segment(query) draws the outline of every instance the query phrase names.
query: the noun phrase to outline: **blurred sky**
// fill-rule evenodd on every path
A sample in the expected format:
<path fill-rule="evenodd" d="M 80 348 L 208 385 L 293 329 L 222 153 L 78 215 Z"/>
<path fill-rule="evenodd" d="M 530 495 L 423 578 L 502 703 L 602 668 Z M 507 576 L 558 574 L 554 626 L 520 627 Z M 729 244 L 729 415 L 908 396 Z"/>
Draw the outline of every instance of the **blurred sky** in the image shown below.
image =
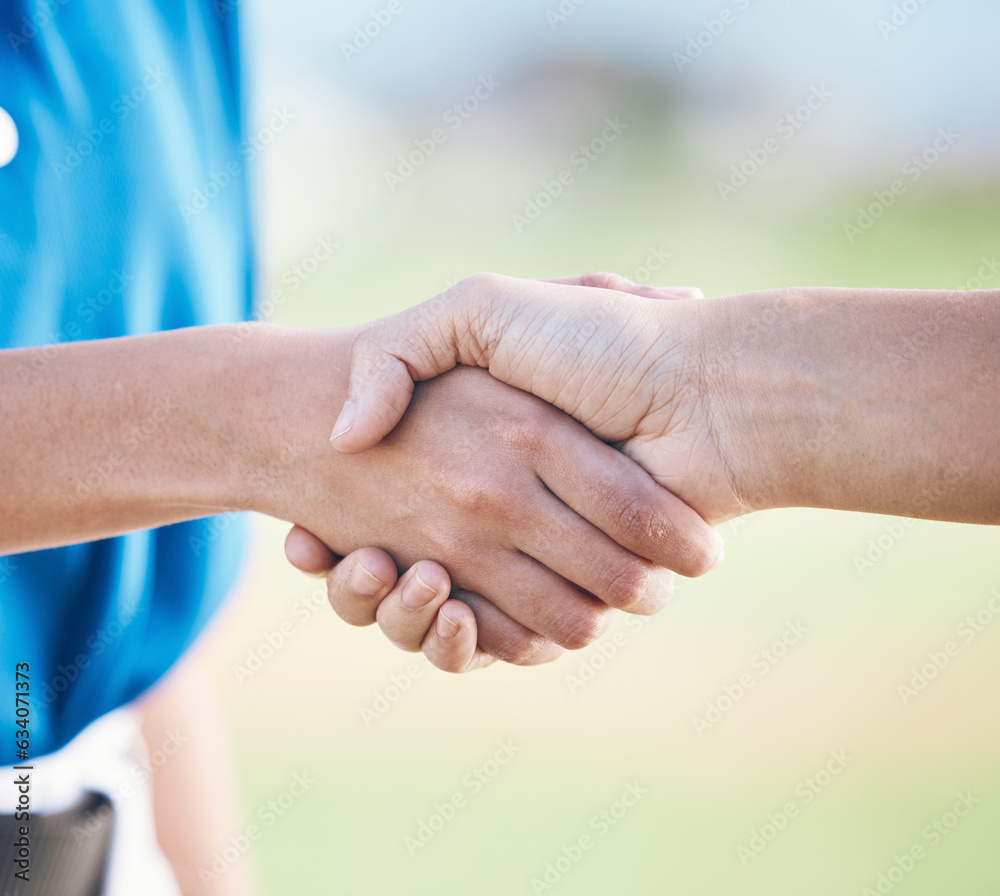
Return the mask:
<path fill-rule="evenodd" d="M 933 183 L 997 181 L 1000 168 L 1000 4 L 986 0 L 906 0 L 902 3 L 823 0 L 807 3 L 772 0 L 699 0 L 679 5 L 646 0 L 466 3 L 457 0 L 373 2 L 286 1 L 243 4 L 255 120 L 263 123 L 279 106 L 295 111 L 295 123 L 264 158 L 264 243 L 270 271 L 290 262 L 327 229 L 346 239 L 384 235 L 413 190 L 387 191 L 384 175 L 441 121 L 443 112 L 490 76 L 502 85 L 415 180 L 442 200 L 457 193 L 466 199 L 463 214 L 493 206 L 513 209 L 608 113 L 666 131 L 682 159 L 704 167 L 700 181 L 705 203 L 718 202 L 716 183 L 817 88 L 831 96 L 754 187 L 823 206 L 846 183 L 869 191 L 890 182 L 906 159 L 930 145 L 941 128 L 960 136 L 934 174 Z M 367 25 L 375 36 L 365 45 L 343 51 Z M 689 49 L 700 35 L 705 45 L 694 59 Z"/>
<path fill-rule="evenodd" d="M 907 0 L 903 3 L 824 0 L 809 3 L 772 0 L 700 0 L 671 4 L 642 0 L 568 0 L 546 3 L 518 0 L 489 4 L 444 0 L 416 3 L 399 0 L 401 11 L 363 52 L 346 60 L 339 46 L 386 4 L 313 0 L 290 0 L 256 6 L 255 41 L 262 76 L 282 84 L 319 83 L 359 102 L 390 111 L 437 106 L 451 99 L 455 86 L 470 75 L 491 72 L 503 79 L 542 60 L 580 55 L 625 67 L 641 67 L 675 86 L 688 101 L 720 114 L 754 106 L 773 96 L 794 100 L 803 82 L 825 82 L 843 98 L 842 130 L 855 125 L 846 139 L 864 149 L 876 151 L 887 136 L 922 139 L 928 125 L 953 124 L 981 151 L 995 153 L 1000 145 L 1000 4 L 987 0 Z M 674 54 L 725 10 L 732 12 L 732 21 L 702 55 L 680 72 Z M 547 14 L 570 11 L 563 21 L 551 21 Z"/>

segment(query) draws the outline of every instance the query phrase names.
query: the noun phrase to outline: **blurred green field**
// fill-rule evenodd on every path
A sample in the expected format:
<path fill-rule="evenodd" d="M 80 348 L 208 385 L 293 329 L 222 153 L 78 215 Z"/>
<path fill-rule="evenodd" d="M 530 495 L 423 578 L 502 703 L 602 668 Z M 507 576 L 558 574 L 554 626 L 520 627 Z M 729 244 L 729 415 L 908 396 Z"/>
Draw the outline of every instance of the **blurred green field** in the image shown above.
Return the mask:
<path fill-rule="evenodd" d="M 795 509 L 726 524 L 727 565 L 702 580 L 681 582 L 669 608 L 641 624 L 623 619 L 598 644 L 541 669 L 498 667 L 460 678 L 439 673 L 418 656 L 400 654 L 372 630 L 349 629 L 322 604 L 321 586 L 286 567 L 281 551 L 282 525 L 259 519 L 244 592 L 222 636 L 215 669 L 236 732 L 247 811 L 258 818 L 300 772 L 316 782 L 265 829 L 254 853 L 266 894 L 631 894 L 860 894 L 866 891 L 975 896 L 1000 893 L 1000 619 L 988 621 L 919 695 L 904 705 L 896 689 L 1000 588 L 1000 530 L 923 522 L 913 525 L 862 575 L 854 561 L 887 531 L 888 518 Z M 283 305 L 278 320 L 294 325 L 337 326 L 368 320 L 428 297 L 465 274 L 484 269 L 530 277 L 608 268 L 632 275 L 656 248 L 671 253 L 656 282 L 698 284 L 710 295 L 785 285 L 840 285 L 955 288 L 1000 250 L 999 190 L 996 185 L 913 189 L 852 247 L 842 229 L 879 183 L 779 193 L 764 174 L 725 204 L 713 187 L 715 174 L 681 160 L 667 169 L 652 143 L 623 143 L 521 236 L 509 221 L 540 178 L 518 174 L 489 179 L 456 147 L 447 167 L 429 168 L 340 239 L 342 250 Z M 251 677 L 238 681 L 233 669 L 286 621 L 295 634 Z M 694 724 L 748 673 L 754 683 L 707 731 Z M 943 837 L 926 834 L 962 794 L 980 802 Z M 762 654 L 791 624 L 804 631 L 781 658 Z M 817 775 L 837 750 L 851 760 L 819 790 Z M 626 810 L 616 805 L 630 784 L 644 795 Z M 514 755 L 502 766 L 490 763 L 503 742 Z M 900 860 L 915 845 L 924 847 L 923 859 Z M 770 822 L 791 801 L 796 816 Z M 439 807 L 459 794 L 452 818 Z"/>

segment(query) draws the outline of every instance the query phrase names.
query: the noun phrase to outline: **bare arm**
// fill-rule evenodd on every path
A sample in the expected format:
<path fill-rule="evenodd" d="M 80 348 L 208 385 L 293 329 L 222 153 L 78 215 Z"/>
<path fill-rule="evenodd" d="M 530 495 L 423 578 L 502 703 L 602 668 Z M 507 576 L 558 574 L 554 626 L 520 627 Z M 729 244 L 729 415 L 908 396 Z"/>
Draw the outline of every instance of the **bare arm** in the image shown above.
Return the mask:
<path fill-rule="evenodd" d="M 624 441 L 624 450 L 711 523 L 757 508 L 802 505 L 1000 524 L 1000 399 L 1000 293 L 805 288 L 769 291 L 702 301 L 656 302 L 606 291 L 616 283 L 612 275 L 593 275 L 592 289 L 539 283 L 479 274 L 434 301 L 368 327 L 355 342 L 350 401 L 335 428 L 334 445 L 344 452 L 362 450 L 393 426 L 393 408 L 405 408 L 409 377 L 428 378 L 458 362 L 488 366 L 492 375 L 553 402 L 605 438 Z"/>
<path fill-rule="evenodd" d="M 740 499 L 750 507 L 811 506 L 980 523 L 1000 522 L 1000 293 L 809 288 L 757 293 L 705 303 L 702 326 L 702 390 L 721 455 L 728 459 Z"/>
<path fill-rule="evenodd" d="M 88 540 L 228 510 L 250 509 L 303 525 L 341 556 L 368 545 L 384 546 L 403 567 L 424 559 L 438 560 L 451 574 L 452 584 L 479 617 L 480 646 L 493 655 L 524 663 L 552 657 L 554 643 L 570 648 L 589 642 L 610 623 L 609 606 L 649 613 L 662 606 L 670 593 L 670 577 L 657 563 L 691 575 L 706 571 L 719 552 L 719 539 L 700 517 L 631 462 L 556 410 L 477 371 L 463 371 L 417 391 L 416 408 L 393 439 L 364 456 L 343 457 L 330 450 L 323 409 L 344 402 L 351 332 L 305 330 L 259 325 L 208 327 L 57 347 L 0 352 L 2 431 L 0 553 Z"/>
<path fill-rule="evenodd" d="M 192 328 L 147 336 L 0 351 L 0 388 L 3 416 L 0 486 L 5 509 L 0 524 L 0 552 L 7 553 L 101 538 L 250 505 L 248 482 L 261 458 L 253 456 L 252 444 L 230 423 L 234 404 L 247 403 L 238 386 L 255 376 L 251 352 L 235 350 L 241 344 L 236 327 Z"/>

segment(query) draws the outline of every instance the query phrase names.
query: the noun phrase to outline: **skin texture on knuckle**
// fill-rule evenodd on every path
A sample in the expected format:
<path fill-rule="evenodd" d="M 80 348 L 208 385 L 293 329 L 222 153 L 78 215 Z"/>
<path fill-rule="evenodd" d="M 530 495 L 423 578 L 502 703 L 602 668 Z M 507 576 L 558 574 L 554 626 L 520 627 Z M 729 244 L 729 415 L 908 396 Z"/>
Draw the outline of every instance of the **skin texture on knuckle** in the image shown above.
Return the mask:
<path fill-rule="evenodd" d="M 448 492 L 450 501 L 455 508 L 464 514 L 471 516 L 492 516 L 508 504 L 509 498 L 500 477 L 470 473 L 463 476 L 453 476 L 448 481 Z"/>
<path fill-rule="evenodd" d="M 687 555 L 686 569 L 678 570 L 682 574 L 689 577 L 699 577 L 714 569 L 721 549 L 716 540 L 706 533 L 703 537 L 698 538 L 690 548 Z"/>
<path fill-rule="evenodd" d="M 456 342 L 457 360 L 469 366 L 488 367 L 493 350 L 500 335 L 496 326 L 497 297 L 503 295 L 509 278 L 493 273 L 483 272 L 468 276 L 439 297 L 438 317 L 447 321 Z"/>
<path fill-rule="evenodd" d="M 653 592 L 653 577 L 646 565 L 637 560 L 627 562 L 615 571 L 611 572 L 603 597 L 610 606 L 628 612 L 634 612 L 637 608 L 641 608 Z"/>
<path fill-rule="evenodd" d="M 674 521 L 668 518 L 660 537 L 662 542 L 667 546 L 670 557 L 669 568 L 681 575 L 692 578 L 701 576 L 713 568 L 720 549 L 718 540 L 713 531 L 701 522 L 696 526 L 679 525 Z"/>
<path fill-rule="evenodd" d="M 668 570 L 658 569 L 650 577 L 642 600 L 627 611 L 636 615 L 651 616 L 661 611 L 672 599 L 674 592 L 674 574 Z"/>
<path fill-rule="evenodd" d="M 607 631 L 614 619 L 614 610 L 608 607 L 589 606 L 571 614 L 564 614 L 550 635 L 551 641 L 568 650 L 577 650 L 586 647 Z"/>
<path fill-rule="evenodd" d="M 498 660 L 515 665 L 527 666 L 536 665 L 551 661 L 562 653 L 560 646 L 537 634 L 519 634 L 513 635 L 490 647 L 489 653 Z"/>
<path fill-rule="evenodd" d="M 718 553 L 716 541 L 709 530 L 700 523 L 697 528 L 689 525 L 682 525 L 641 498 L 634 498 L 628 495 L 615 496 L 611 509 L 611 517 L 616 521 L 617 531 L 622 537 L 616 540 L 638 546 L 634 549 L 645 556 L 643 546 L 649 548 L 656 547 L 659 556 L 669 555 L 668 565 L 671 570 L 687 577 L 698 577 L 711 569 Z"/>
<path fill-rule="evenodd" d="M 634 544 L 641 544 L 663 538 L 670 524 L 653 508 L 649 502 L 640 496 L 636 496 L 626 493 L 617 493 L 610 497 L 609 517 L 613 520 L 617 532 Z"/>
<path fill-rule="evenodd" d="M 552 431 L 552 419 L 546 408 L 536 407 L 533 401 L 517 416 L 504 420 L 497 437 L 499 444 L 509 452 L 518 457 L 535 458 L 549 442 Z"/>

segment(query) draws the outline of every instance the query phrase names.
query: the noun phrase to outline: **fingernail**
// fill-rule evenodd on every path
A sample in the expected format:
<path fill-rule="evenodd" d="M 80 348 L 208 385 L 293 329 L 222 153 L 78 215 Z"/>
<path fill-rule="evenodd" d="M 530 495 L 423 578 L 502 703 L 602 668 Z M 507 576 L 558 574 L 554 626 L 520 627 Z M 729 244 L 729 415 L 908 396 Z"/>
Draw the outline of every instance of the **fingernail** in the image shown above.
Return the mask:
<path fill-rule="evenodd" d="M 407 608 L 415 610 L 424 607 L 435 597 L 437 592 L 420 578 L 419 573 L 415 573 L 413 577 L 404 584 L 401 596 L 401 602 Z"/>
<path fill-rule="evenodd" d="M 348 582 L 352 590 L 359 595 L 372 596 L 385 588 L 385 584 L 359 561 L 356 561 L 349 572 Z"/>
<path fill-rule="evenodd" d="M 447 640 L 452 638 L 460 631 L 460 624 L 448 616 L 449 607 L 442 607 L 438 614 L 436 625 L 436 629 L 438 636 L 442 639 Z"/>
<path fill-rule="evenodd" d="M 330 440 L 333 441 L 349 432 L 355 421 L 357 409 L 353 401 L 346 401 L 333 429 Z"/>

